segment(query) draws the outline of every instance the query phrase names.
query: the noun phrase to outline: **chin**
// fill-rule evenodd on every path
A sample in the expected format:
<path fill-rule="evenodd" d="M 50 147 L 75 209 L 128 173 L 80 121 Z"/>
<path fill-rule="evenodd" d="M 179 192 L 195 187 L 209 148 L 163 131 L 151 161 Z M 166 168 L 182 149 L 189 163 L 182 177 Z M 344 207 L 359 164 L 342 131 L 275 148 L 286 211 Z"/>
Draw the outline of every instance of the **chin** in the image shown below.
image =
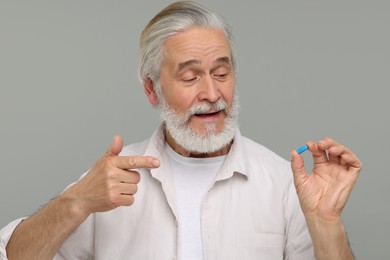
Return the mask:
<path fill-rule="evenodd" d="M 211 135 L 216 135 L 221 133 L 224 128 L 224 125 L 220 126 L 214 123 L 205 123 L 207 124 L 203 124 L 200 126 L 190 126 L 190 127 L 194 133 L 195 133 L 199 136 L 205 137 Z"/>

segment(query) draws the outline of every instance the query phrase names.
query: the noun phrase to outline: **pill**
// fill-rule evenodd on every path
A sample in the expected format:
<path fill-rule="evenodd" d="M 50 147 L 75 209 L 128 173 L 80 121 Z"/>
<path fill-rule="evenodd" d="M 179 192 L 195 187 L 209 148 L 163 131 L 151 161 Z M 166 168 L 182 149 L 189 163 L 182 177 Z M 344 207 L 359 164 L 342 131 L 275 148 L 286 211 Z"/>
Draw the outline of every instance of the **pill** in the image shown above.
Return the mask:
<path fill-rule="evenodd" d="M 307 151 L 309 147 L 306 145 L 305 145 L 301 147 L 296 150 L 298 154 L 300 154 L 306 151 L 306 149 Z"/>

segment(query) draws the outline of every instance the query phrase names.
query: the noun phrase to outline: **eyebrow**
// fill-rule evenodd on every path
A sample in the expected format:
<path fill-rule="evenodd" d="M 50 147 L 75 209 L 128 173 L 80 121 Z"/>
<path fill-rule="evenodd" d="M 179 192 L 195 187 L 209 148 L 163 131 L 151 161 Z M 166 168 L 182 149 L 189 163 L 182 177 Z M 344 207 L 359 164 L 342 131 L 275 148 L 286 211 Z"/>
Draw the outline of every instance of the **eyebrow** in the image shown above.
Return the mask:
<path fill-rule="evenodd" d="M 178 67 L 177 72 L 179 72 L 186 68 L 187 67 L 194 65 L 199 65 L 201 62 L 199 60 L 193 59 L 192 60 L 184 61 L 186 62 L 179 63 Z M 220 64 L 224 64 L 231 65 L 231 60 L 229 57 L 225 56 L 224 57 L 220 57 L 215 60 L 214 63 Z"/>
<path fill-rule="evenodd" d="M 221 63 L 229 65 L 231 65 L 231 59 L 229 57 L 225 56 L 225 57 L 216 58 L 218 59 L 214 62 L 217 63 Z"/>
<path fill-rule="evenodd" d="M 197 65 L 201 63 L 199 60 L 193 59 L 192 60 L 184 61 L 186 62 L 179 63 L 177 71 L 179 72 L 186 68 L 187 67 L 192 66 L 190 65 L 195 65 L 195 64 Z"/>

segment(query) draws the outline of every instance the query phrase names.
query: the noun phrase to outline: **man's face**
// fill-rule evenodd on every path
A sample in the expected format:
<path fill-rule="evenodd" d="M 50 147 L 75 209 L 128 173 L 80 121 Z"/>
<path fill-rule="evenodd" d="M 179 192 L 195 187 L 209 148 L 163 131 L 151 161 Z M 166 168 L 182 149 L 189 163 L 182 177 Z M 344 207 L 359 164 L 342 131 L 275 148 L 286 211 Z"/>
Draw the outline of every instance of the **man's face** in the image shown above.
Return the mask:
<path fill-rule="evenodd" d="M 178 34 L 168 39 L 165 44 L 163 62 L 160 69 L 160 80 L 161 90 L 167 105 L 178 113 L 184 115 L 194 106 L 202 103 L 213 104 L 221 100 L 227 103 L 228 107 L 232 106 L 234 91 L 234 74 L 230 47 L 224 34 L 217 30 L 201 28 L 194 28 Z M 200 136 L 205 136 L 209 134 L 211 129 L 218 134 L 224 129 L 228 111 L 225 109 L 211 109 L 190 116 L 187 123 L 190 128 Z"/>

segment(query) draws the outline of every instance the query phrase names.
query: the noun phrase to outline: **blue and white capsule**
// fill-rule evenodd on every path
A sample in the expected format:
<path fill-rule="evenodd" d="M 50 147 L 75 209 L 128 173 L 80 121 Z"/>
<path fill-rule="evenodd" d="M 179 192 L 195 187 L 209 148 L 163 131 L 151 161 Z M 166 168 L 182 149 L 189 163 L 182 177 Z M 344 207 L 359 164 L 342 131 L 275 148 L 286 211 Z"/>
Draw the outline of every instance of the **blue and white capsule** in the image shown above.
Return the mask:
<path fill-rule="evenodd" d="M 308 145 L 305 145 L 301 147 L 296 150 L 298 154 L 300 154 L 304 152 L 309 149 Z"/>

